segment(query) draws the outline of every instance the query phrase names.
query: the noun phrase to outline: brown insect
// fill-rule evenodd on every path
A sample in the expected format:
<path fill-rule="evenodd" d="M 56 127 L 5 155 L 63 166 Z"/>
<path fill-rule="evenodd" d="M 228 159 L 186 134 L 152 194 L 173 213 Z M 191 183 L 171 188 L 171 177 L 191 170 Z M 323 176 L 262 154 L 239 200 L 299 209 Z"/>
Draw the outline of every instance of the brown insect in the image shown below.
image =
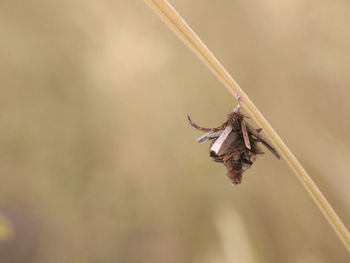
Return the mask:
<path fill-rule="evenodd" d="M 233 184 L 237 184 L 241 183 L 242 175 L 244 171 L 252 166 L 258 154 L 264 154 L 258 148 L 257 143 L 260 142 L 274 154 L 279 160 L 280 156 L 276 150 L 269 144 L 265 140 L 259 133 L 263 129 L 254 129 L 247 124 L 244 119 L 245 116 L 240 113 L 238 105 L 232 112 L 227 114 L 227 121 L 215 128 L 204 128 L 199 126 L 192 121 L 189 116 L 187 116 L 190 125 L 199 130 L 208 132 L 196 140 L 200 143 L 211 141 L 209 149 L 209 153 L 212 160 L 216 162 L 224 163 L 227 169 L 227 175 Z"/>

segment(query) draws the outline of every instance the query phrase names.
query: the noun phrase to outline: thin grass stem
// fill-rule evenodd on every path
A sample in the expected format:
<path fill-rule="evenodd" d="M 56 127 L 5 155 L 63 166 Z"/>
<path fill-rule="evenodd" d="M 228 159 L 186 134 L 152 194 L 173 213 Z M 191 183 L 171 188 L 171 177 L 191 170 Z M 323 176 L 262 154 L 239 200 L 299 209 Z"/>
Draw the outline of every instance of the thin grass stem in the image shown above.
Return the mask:
<path fill-rule="evenodd" d="M 154 10 L 170 29 L 172 29 L 179 38 L 184 42 L 186 46 L 192 50 L 223 84 L 228 90 L 232 94 L 239 99 L 243 108 L 247 111 L 260 127 L 262 127 L 269 138 L 276 146 L 282 156 L 299 179 L 307 191 L 315 202 L 347 249 L 350 253 L 350 236 L 349 232 L 340 219 L 332 207 L 306 171 L 283 141 L 271 126 L 254 104 L 213 54 L 195 33 L 185 21 L 170 4 L 167 0 L 144 0 L 144 2 Z"/>

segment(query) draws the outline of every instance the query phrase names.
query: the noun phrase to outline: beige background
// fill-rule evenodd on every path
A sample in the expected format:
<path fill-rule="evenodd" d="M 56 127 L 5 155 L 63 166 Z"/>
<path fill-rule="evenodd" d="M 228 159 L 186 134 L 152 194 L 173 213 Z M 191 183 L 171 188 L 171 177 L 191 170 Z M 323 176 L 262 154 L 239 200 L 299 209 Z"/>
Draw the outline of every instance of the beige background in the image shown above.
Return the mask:
<path fill-rule="evenodd" d="M 208 145 L 198 145 L 195 140 L 201 134 L 187 124 L 186 114 L 190 114 L 197 123 L 204 126 L 214 126 L 224 122 L 226 113 L 236 105 L 235 100 L 200 62 L 141 1 L 30 0 L 26 1 L 1 0 L 0 9 L 0 262 L 83 262 L 249 262 L 279 262 L 304 263 L 349 262 L 350 257 L 315 205 L 284 161 L 278 161 L 269 153 L 259 157 L 253 168 L 244 174 L 243 184 L 233 187 L 225 175 L 225 167 L 208 159 Z M 346 1 L 277 1 L 234 1 L 172 0 L 173 4 L 244 89 L 303 164 L 348 227 L 350 227 L 350 137 L 350 109 L 349 105 L 350 87 L 350 4 Z"/>

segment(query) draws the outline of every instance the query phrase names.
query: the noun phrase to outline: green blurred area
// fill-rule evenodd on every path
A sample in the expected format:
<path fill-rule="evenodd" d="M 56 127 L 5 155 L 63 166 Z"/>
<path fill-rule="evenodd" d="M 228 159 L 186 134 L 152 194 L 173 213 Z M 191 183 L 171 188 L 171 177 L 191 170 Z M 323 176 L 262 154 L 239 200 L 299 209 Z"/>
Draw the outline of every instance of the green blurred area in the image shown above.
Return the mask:
<path fill-rule="evenodd" d="M 195 140 L 201 134 L 187 124 L 186 115 L 190 114 L 197 124 L 211 127 L 223 123 L 226 115 L 236 104 L 235 100 L 189 50 L 180 42 L 142 1 L 17 1 L 1 0 L 0 5 L 0 216 L 0 263 L 27 262 L 43 263 L 60 262 L 153 262 L 285 262 L 298 263 L 349 262 L 349 255 L 320 212 L 284 161 L 278 161 L 269 153 L 259 157 L 253 168 L 244 173 L 242 184 L 233 187 L 225 175 L 225 167 L 208 160 L 208 145 L 198 145 Z M 350 228 L 350 140 L 349 136 L 350 124 L 350 59 L 350 4 L 346 1 L 242 1 L 198 1 L 173 0 L 173 4 L 239 83 L 306 168 L 346 225 Z"/>

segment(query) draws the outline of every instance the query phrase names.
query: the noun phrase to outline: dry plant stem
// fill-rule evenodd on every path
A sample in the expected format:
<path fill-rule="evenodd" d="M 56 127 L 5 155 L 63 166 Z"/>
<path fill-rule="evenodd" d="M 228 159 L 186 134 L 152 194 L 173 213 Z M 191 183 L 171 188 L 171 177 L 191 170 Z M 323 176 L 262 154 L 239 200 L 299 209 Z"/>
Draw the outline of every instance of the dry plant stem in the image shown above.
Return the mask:
<path fill-rule="evenodd" d="M 350 252 L 350 234 L 338 216 L 306 171 L 298 161 L 294 155 L 285 144 L 253 103 L 221 64 L 212 53 L 171 5 L 165 0 L 144 0 L 144 2 L 154 10 L 167 25 L 171 29 L 175 32 L 178 37 L 198 56 L 233 95 L 240 101 L 243 108 L 249 113 L 259 126 L 263 128 L 266 134 L 269 138 L 276 146 L 282 156 L 300 180 L 328 221 L 349 252 Z"/>

